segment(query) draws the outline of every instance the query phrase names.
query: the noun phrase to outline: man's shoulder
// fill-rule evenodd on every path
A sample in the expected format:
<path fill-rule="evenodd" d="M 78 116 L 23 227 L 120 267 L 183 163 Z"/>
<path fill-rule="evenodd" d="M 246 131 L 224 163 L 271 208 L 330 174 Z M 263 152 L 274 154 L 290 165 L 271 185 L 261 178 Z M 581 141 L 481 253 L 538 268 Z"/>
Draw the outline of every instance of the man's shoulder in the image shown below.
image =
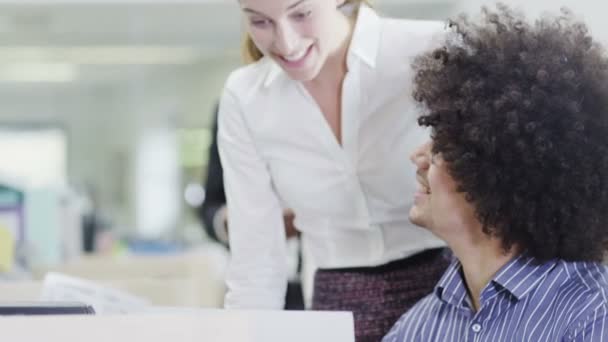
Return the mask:
<path fill-rule="evenodd" d="M 561 284 L 560 292 L 566 295 L 570 292 L 572 296 L 580 295 L 580 299 L 598 297 L 599 300 L 607 301 L 608 297 L 608 269 L 605 265 L 595 262 L 571 262 L 561 261 L 558 267 L 567 273 L 567 281 Z"/>
<path fill-rule="evenodd" d="M 583 321 L 587 320 L 589 316 L 594 316 L 598 311 L 605 311 L 608 307 L 608 268 L 600 263 L 588 262 L 560 262 L 559 266 L 567 275 L 567 280 L 561 283 L 554 299 L 554 303 L 563 308 L 568 308 L 566 314 L 572 317 L 571 323 L 579 321 Z"/>
<path fill-rule="evenodd" d="M 566 335 L 573 340 L 577 340 L 576 337 L 588 335 L 606 334 L 608 326 L 608 269 L 604 264 L 589 262 L 563 262 L 562 266 L 568 273 L 568 281 L 562 284 L 557 295 L 556 301 L 562 307 L 568 308 L 564 314 L 572 319 L 567 322 Z"/>

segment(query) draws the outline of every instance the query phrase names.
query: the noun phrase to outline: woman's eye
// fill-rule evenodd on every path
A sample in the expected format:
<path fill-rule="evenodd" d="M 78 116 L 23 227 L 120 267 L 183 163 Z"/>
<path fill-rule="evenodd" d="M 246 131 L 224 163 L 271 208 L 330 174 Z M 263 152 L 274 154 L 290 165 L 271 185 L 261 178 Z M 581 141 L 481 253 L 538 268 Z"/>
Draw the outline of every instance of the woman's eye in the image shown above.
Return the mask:
<path fill-rule="evenodd" d="M 271 22 L 267 19 L 251 19 L 250 21 L 251 25 L 256 26 L 254 27 L 262 28 L 268 26 L 270 23 Z"/>
<path fill-rule="evenodd" d="M 311 11 L 307 11 L 305 12 L 299 12 L 294 14 L 293 17 L 298 20 L 303 20 L 309 17 L 311 13 Z"/>

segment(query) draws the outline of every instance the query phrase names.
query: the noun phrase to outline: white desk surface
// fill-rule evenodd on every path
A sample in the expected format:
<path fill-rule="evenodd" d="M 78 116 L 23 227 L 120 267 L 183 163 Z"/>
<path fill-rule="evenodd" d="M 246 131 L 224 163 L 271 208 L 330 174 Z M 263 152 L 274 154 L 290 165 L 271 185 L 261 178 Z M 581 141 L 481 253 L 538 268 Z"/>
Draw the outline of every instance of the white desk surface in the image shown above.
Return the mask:
<path fill-rule="evenodd" d="M 151 313 L 120 315 L 104 315 L 78 316 L 74 315 L 54 316 L 8 316 L 0 317 L 0 341 L 38 342 L 176 342 L 242 342 L 320 342 L 324 341 L 339 342 L 354 342 L 353 314 L 345 312 L 281 311 L 247 311 L 208 309 L 160 309 Z"/>

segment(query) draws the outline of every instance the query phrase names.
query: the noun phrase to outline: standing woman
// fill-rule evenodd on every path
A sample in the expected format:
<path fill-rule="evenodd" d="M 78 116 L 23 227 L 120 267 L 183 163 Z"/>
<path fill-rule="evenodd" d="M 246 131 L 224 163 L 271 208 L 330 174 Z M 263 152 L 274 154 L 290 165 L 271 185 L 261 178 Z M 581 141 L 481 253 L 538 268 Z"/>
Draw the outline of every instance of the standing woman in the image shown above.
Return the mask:
<path fill-rule="evenodd" d="M 320 268 L 314 276 L 313 309 L 354 311 L 356 341 L 379 341 L 404 311 L 430 292 L 448 264 L 442 249 L 444 243 L 408 222 L 409 200 L 417 188 L 411 176 L 415 171 L 406 158 L 413 148 L 429 137 L 416 124 L 416 107 L 410 96 L 413 76 L 410 63 L 417 54 L 428 49 L 433 36 L 441 32 L 442 26 L 436 23 L 381 19 L 363 0 L 239 0 L 248 32 L 245 50 L 252 63 L 233 72 L 226 82 L 220 105 L 218 141 L 224 172 L 228 211 L 229 234 L 232 258 L 227 276 L 228 292 L 224 303 L 227 308 L 282 309 L 287 279 L 282 208 L 291 208 L 295 214 L 295 225 L 301 231 L 304 248 Z"/>

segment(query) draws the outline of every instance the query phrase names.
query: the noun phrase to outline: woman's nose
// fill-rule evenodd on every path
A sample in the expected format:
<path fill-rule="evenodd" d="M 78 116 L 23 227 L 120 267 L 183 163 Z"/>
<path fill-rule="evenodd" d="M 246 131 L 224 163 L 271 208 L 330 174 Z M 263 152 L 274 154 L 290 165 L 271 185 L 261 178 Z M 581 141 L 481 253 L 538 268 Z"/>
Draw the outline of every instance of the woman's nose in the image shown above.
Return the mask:
<path fill-rule="evenodd" d="M 298 36 L 291 26 L 286 24 L 276 26 L 275 39 L 274 45 L 277 52 L 285 56 L 293 55 L 296 45 Z"/>

